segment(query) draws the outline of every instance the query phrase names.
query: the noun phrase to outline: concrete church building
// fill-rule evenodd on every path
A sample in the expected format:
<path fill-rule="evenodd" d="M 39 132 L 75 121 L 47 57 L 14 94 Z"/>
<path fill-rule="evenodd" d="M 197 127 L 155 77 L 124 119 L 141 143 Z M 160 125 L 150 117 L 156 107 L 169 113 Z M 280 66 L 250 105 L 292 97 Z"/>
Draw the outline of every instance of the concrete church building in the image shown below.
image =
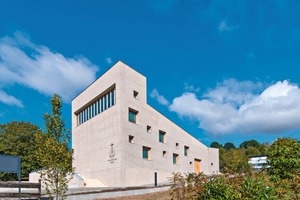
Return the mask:
<path fill-rule="evenodd" d="M 74 150 L 74 158 L 73 165 L 76 171 L 85 181 L 88 186 L 101 186 L 116 187 L 133 186 L 153 184 L 155 171 L 157 175 L 158 184 L 167 183 L 172 172 L 202 172 L 208 175 L 219 172 L 219 154 L 218 149 L 210 148 L 206 146 L 147 104 L 146 78 L 122 62 L 118 62 L 102 76 L 94 82 L 72 101 L 72 146 Z"/>

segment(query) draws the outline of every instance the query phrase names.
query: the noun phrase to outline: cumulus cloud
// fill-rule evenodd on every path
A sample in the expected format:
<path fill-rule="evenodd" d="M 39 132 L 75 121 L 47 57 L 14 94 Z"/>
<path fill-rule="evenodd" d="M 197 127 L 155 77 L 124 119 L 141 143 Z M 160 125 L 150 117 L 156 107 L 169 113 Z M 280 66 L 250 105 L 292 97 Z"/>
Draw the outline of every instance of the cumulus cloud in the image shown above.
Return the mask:
<path fill-rule="evenodd" d="M 156 89 L 153 89 L 151 93 L 150 92 L 150 97 L 155 99 L 157 100 L 159 104 L 167 106 L 168 104 L 169 106 L 169 102 L 164 96 L 160 95 Z"/>
<path fill-rule="evenodd" d="M 230 79 L 218 84 L 214 89 L 209 91 L 200 98 L 193 93 L 189 92 L 184 93 L 180 96 L 175 98 L 169 107 L 170 110 L 175 112 L 182 117 L 188 117 L 199 121 L 199 127 L 210 133 L 215 134 L 242 133 L 250 134 L 251 133 L 274 133 L 283 132 L 300 128 L 299 118 L 300 114 L 300 90 L 298 86 L 288 82 L 287 80 L 267 86 L 262 83 L 256 83 L 249 81 L 240 81 Z"/>
<path fill-rule="evenodd" d="M 78 56 L 73 58 L 68 58 L 60 53 L 52 51 L 47 47 L 33 43 L 21 33 L 17 32 L 13 37 L 6 37 L 0 38 L 0 80 L 1 102 L 11 105 L 22 106 L 21 101 L 11 95 L 4 92 L 4 88 L 9 85 L 18 84 L 31 88 L 45 95 L 50 96 L 54 93 L 58 93 L 62 97 L 63 101 L 68 102 L 80 91 L 94 80 L 98 67 L 92 64 L 89 60 L 82 56 Z"/>
<path fill-rule="evenodd" d="M 219 32 L 227 32 L 225 31 L 230 32 L 238 28 L 238 26 L 229 26 L 227 22 L 228 21 L 221 21 L 218 26 L 218 27 Z"/>

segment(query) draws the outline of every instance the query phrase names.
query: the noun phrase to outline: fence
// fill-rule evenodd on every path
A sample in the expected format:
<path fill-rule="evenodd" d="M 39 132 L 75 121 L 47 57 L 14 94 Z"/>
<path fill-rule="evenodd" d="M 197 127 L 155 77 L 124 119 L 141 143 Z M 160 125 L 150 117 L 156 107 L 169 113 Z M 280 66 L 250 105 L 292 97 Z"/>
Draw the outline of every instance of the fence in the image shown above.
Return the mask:
<path fill-rule="evenodd" d="M 38 183 L 22 182 L 10 181 L 8 182 L 0 181 L 0 188 L 18 188 L 22 189 L 20 190 L 21 192 L 19 194 L 18 190 L 13 190 L 10 192 L 4 191 L 6 192 L 0 192 L 0 198 L 32 198 L 41 199 L 41 182 L 40 179 Z M 28 189 L 23 192 L 23 190 L 21 190 L 25 188 Z M 35 190 L 28 190 L 29 189 L 37 189 Z"/>

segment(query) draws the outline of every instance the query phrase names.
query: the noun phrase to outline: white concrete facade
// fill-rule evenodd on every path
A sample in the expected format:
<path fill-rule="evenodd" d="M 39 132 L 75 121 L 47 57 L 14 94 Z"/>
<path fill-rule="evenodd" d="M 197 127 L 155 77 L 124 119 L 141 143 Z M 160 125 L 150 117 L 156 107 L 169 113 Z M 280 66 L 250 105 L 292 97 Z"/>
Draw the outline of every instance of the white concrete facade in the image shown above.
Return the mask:
<path fill-rule="evenodd" d="M 96 179 L 106 186 L 111 187 L 119 187 L 145 185 L 154 183 L 154 173 L 157 172 L 157 177 L 158 183 L 166 183 L 172 172 L 189 172 L 200 171 L 207 174 L 219 173 L 219 154 L 218 149 L 207 147 L 147 104 L 146 78 L 120 61 L 93 83 L 72 101 L 72 146 L 74 150 L 74 159 L 73 164 L 75 171 L 81 175 L 84 179 Z M 106 104 L 114 102 L 111 106 L 99 114 L 91 112 L 93 117 L 87 120 L 78 117 L 91 105 L 95 105 L 94 109 L 98 109 L 97 99 L 105 99 L 101 97 L 109 92 L 111 94 L 107 97 Z M 129 122 L 129 111 L 136 113 L 136 122 Z M 159 142 L 159 131 L 163 131 L 164 135 L 163 142 Z M 143 154 L 143 149 L 149 148 L 147 154 Z M 174 153 L 177 156 L 175 165 L 173 162 Z"/>
<path fill-rule="evenodd" d="M 267 157 L 266 155 L 263 155 L 259 156 L 255 156 L 249 157 L 248 163 L 251 165 L 254 171 L 258 171 L 263 168 L 263 166 L 267 164 Z"/>

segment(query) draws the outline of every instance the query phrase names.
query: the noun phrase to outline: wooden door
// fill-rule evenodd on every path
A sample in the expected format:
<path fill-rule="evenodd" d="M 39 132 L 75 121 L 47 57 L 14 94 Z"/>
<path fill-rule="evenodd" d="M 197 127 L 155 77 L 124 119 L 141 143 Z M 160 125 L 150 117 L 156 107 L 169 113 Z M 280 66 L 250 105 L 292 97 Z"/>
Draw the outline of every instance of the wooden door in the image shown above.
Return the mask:
<path fill-rule="evenodd" d="M 198 174 L 199 172 L 200 174 L 200 164 L 201 160 L 199 159 L 195 159 L 194 162 L 194 172 Z"/>

